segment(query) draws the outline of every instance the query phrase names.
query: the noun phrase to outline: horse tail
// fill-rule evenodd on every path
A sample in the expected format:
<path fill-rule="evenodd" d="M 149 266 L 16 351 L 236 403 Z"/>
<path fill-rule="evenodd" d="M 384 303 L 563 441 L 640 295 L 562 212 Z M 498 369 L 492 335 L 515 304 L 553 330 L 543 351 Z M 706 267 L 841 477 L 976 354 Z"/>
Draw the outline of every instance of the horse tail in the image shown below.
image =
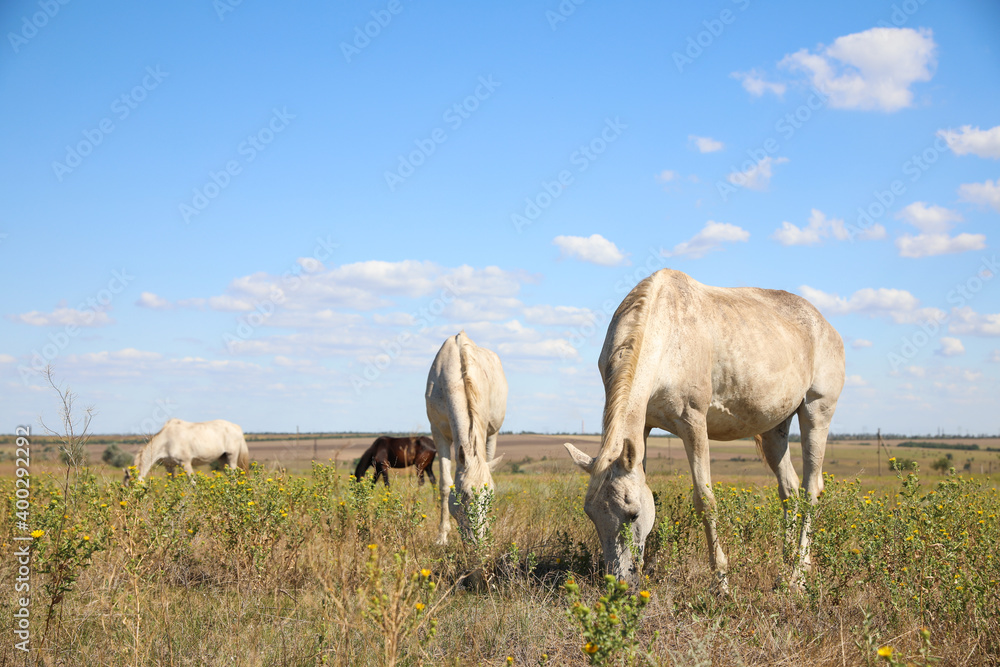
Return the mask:
<path fill-rule="evenodd" d="M 249 472 L 250 466 L 248 448 L 244 440 L 242 443 L 238 456 L 237 465 L 246 472 Z"/>
<path fill-rule="evenodd" d="M 355 479 L 359 481 L 364 476 L 368 469 L 372 465 L 372 461 L 376 448 L 374 444 L 366 450 L 362 455 L 356 468 L 354 474 Z"/>
<path fill-rule="evenodd" d="M 462 331 L 459 335 L 459 351 L 461 370 L 470 422 L 469 429 L 469 439 L 474 451 L 479 453 L 481 444 L 485 449 L 487 417 L 484 413 L 482 403 L 482 396 L 472 376 L 473 368 L 476 364 L 473 357 L 474 345 Z"/>
<path fill-rule="evenodd" d="M 756 449 L 762 461 L 766 461 L 763 449 L 763 438 L 761 434 L 754 435 L 754 441 Z"/>

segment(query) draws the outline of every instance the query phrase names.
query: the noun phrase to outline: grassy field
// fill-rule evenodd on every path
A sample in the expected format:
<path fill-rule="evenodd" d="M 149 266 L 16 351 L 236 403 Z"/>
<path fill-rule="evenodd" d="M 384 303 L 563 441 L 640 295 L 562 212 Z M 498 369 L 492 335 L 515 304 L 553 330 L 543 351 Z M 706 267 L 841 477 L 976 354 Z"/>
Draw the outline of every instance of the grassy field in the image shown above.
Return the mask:
<path fill-rule="evenodd" d="M 605 590 L 594 528 L 581 509 L 586 477 L 574 469 L 559 444 L 567 440 L 594 452 L 596 437 L 504 436 L 498 448 L 508 454 L 497 482 L 488 540 L 479 545 L 462 544 L 454 530 L 451 545 L 435 546 L 437 506 L 431 485 L 418 487 L 412 474 L 395 473 L 391 490 L 348 481 L 351 462 L 373 438 L 360 436 L 250 441 L 256 467 L 248 474 L 202 472 L 196 485 L 159 474 L 146 485 L 122 488 L 119 471 L 100 466 L 68 475 L 55 457 L 32 459 L 31 529 L 44 531 L 32 544 L 31 645 L 47 665 L 174 665 L 585 664 L 596 658 L 624 664 L 875 665 L 880 647 L 915 664 L 997 664 L 1000 660 L 1000 585 L 997 474 L 997 441 L 979 441 L 980 451 L 950 450 L 957 475 L 928 470 L 947 450 L 911 449 L 888 443 L 891 456 L 920 461 L 919 478 L 890 472 L 885 454 L 880 478 L 874 444 L 835 442 L 827 451 L 827 491 L 814 517 L 814 567 L 801 594 L 782 585 L 792 567 L 782 555 L 782 514 L 773 479 L 748 442 L 712 443 L 721 536 L 731 562 L 731 597 L 712 593 L 703 532 L 691 509 L 689 475 L 679 440 L 651 439 L 648 468 L 657 503 L 657 524 L 647 546 L 645 594 Z M 5 592 L 0 603 L 4 636 L 12 637 L 17 563 L 11 554 L 18 534 L 12 463 L 4 461 L 1 531 L 6 556 L 0 563 Z M 11 639 L 0 647 L 0 664 L 24 664 Z M 99 461 L 103 443 L 91 446 L 91 460 Z M 41 454 L 47 444 L 39 437 L 31 447 Z M 315 451 L 323 464 L 308 463 Z"/>

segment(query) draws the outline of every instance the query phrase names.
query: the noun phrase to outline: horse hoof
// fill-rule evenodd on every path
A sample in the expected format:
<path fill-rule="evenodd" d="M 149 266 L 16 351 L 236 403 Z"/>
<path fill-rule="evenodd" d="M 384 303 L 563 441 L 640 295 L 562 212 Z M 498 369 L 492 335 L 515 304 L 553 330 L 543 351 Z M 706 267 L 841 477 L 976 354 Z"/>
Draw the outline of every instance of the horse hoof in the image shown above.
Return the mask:
<path fill-rule="evenodd" d="M 447 536 L 445 535 L 441 535 L 435 540 L 435 544 L 439 546 L 445 546 L 447 543 Z"/>
<path fill-rule="evenodd" d="M 713 581 L 712 589 L 715 594 L 721 597 L 726 597 L 730 595 L 730 590 L 727 575 L 720 573 L 716 573 L 714 583 Z"/>

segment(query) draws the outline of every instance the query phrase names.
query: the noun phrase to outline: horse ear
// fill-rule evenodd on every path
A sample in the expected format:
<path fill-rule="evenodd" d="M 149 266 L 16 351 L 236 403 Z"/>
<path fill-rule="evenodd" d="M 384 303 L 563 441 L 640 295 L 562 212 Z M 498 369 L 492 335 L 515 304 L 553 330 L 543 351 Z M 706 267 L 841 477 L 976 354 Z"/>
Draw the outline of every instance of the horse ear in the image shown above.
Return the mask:
<path fill-rule="evenodd" d="M 488 464 L 490 470 L 495 471 L 498 466 L 501 462 L 505 454 L 501 454 L 493 459 Z"/>
<path fill-rule="evenodd" d="M 570 443 L 566 442 L 564 446 L 574 462 L 582 469 L 589 474 L 592 474 L 594 463 L 597 459 L 588 455 L 580 450 Z"/>
<path fill-rule="evenodd" d="M 631 438 L 625 438 L 623 441 L 623 446 L 621 454 L 619 458 L 619 462 L 626 472 L 631 472 L 634 468 L 638 459 L 638 453 L 637 448 L 634 442 Z"/>

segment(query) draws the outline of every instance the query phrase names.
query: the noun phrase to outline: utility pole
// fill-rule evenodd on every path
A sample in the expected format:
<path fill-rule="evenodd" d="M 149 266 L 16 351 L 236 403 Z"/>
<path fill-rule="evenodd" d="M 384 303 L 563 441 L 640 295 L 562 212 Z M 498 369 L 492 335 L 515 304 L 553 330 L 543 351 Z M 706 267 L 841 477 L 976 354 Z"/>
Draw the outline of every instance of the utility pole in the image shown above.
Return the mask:
<path fill-rule="evenodd" d="M 877 430 L 877 465 L 878 477 L 881 477 L 881 453 L 882 441 L 880 431 L 880 427 Z"/>

